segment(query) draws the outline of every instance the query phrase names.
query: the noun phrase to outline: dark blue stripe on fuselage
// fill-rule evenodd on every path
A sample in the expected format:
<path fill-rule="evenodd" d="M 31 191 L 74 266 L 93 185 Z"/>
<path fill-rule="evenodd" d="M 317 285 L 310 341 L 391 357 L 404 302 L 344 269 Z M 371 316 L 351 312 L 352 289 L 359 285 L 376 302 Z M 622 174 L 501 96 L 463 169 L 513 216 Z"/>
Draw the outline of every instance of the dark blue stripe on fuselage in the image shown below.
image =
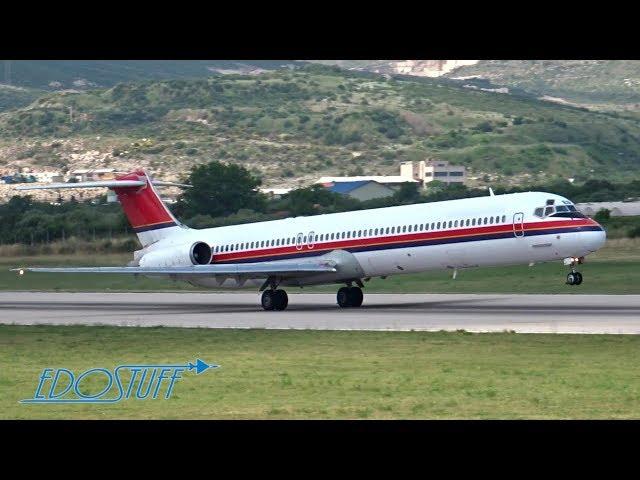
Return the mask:
<path fill-rule="evenodd" d="M 511 238 L 515 238 L 513 231 L 499 233 L 481 234 L 462 237 L 409 240 L 403 242 L 372 245 L 367 245 L 339 248 L 333 248 L 329 249 L 318 246 L 317 248 L 309 250 L 304 250 L 294 253 L 284 253 L 266 256 L 229 260 L 219 262 L 220 264 L 241 263 L 250 263 L 317 256 L 335 249 L 345 250 L 353 253 L 358 252 L 387 250 L 436 245 Z M 574 233 L 590 231 L 602 231 L 603 229 L 598 226 L 579 226 L 577 227 L 563 227 L 555 229 L 528 230 L 524 232 L 526 237 L 563 233 Z"/>
<path fill-rule="evenodd" d="M 138 227 L 134 228 L 134 233 L 138 233 L 160 229 L 171 227 L 177 225 L 175 222 L 171 221 L 167 222 L 157 224 Z"/>

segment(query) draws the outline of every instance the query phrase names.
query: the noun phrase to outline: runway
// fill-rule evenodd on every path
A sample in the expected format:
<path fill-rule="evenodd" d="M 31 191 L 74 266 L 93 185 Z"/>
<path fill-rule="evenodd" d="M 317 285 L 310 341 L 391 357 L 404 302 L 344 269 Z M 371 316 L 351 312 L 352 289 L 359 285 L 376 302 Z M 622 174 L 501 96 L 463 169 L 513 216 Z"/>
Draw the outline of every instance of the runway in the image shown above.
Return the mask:
<path fill-rule="evenodd" d="M 363 306 L 357 309 L 341 309 L 335 304 L 335 294 L 290 294 L 289 308 L 283 312 L 265 312 L 259 307 L 259 294 L 247 293 L 78 293 L 0 292 L 0 323 L 27 325 L 45 324 L 56 325 L 87 325 L 193 327 L 334 330 L 415 331 L 464 330 L 472 332 L 489 332 L 512 331 L 524 333 L 613 333 L 640 334 L 640 295 L 553 295 L 447 294 L 366 294 Z"/>

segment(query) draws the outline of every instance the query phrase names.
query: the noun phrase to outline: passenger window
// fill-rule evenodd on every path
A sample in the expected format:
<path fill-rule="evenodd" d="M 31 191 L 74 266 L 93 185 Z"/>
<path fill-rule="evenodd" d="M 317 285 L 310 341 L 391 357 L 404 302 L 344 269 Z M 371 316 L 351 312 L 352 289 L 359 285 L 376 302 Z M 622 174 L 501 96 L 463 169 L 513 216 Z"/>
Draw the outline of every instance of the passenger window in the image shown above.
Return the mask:
<path fill-rule="evenodd" d="M 386 227 L 386 234 L 389 234 L 390 232 L 390 231 L 389 227 Z"/>
<path fill-rule="evenodd" d="M 449 225 L 448 223 L 449 228 L 452 228 L 452 221 L 449 221 Z"/>
<path fill-rule="evenodd" d="M 440 229 L 441 223 L 439 222 L 437 222 L 437 229 Z"/>
<path fill-rule="evenodd" d="M 489 217 L 489 223 L 492 224 L 493 224 L 493 216 Z"/>
<path fill-rule="evenodd" d="M 402 231 L 404 234 L 407 230 L 407 226 L 403 226 L 402 229 Z"/>
<path fill-rule="evenodd" d="M 466 226 L 469 226 L 470 224 L 470 220 L 468 219 L 466 219 Z"/>
<path fill-rule="evenodd" d="M 484 217 L 484 225 L 486 225 L 488 221 L 487 217 Z"/>
<path fill-rule="evenodd" d="M 505 223 L 506 221 L 506 217 L 504 214 L 502 217 L 502 223 Z"/>
<path fill-rule="evenodd" d="M 431 223 L 431 230 L 434 230 L 435 226 L 435 222 L 433 223 Z"/>
<path fill-rule="evenodd" d="M 361 237 L 362 236 L 362 232 L 360 229 L 358 232 L 358 237 Z"/>
<path fill-rule="evenodd" d="M 454 227 L 458 227 L 458 221 L 457 219 L 454 223 Z"/>

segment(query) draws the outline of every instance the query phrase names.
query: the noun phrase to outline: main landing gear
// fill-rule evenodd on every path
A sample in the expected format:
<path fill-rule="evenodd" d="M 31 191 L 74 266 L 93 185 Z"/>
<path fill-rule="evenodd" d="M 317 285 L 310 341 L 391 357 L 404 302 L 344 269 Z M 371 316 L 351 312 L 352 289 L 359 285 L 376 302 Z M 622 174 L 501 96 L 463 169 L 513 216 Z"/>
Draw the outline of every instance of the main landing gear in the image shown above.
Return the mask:
<path fill-rule="evenodd" d="M 363 300 L 363 293 L 361 287 L 356 287 L 350 286 L 340 288 L 337 293 L 337 302 L 339 306 L 343 308 L 354 307 L 361 307 Z"/>
<path fill-rule="evenodd" d="M 565 264 L 571 266 L 571 272 L 567 276 L 566 284 L 571 285 L 579 285 L 583 282 L 583 277 L 581 273 L 575 270 L 576 265 L 583 262 L 583 258 L 570 258 L 565 260 Z"/>
<path fill-rule="evenodd" d="M 286 309 L 288 302 L 288 296 L 285 290 L 279 289 L 266 289 L 262 295 L 261 302 L 263 309 L 268 311 L 273 310 L 281 311 Z"/>

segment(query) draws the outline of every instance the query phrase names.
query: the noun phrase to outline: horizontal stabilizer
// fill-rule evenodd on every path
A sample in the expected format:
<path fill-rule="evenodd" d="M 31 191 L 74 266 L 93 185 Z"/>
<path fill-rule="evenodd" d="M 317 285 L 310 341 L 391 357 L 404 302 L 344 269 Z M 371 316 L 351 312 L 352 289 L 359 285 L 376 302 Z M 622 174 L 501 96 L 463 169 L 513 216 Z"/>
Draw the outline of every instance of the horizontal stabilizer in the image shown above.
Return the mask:
<path fill-rule="evenodd" d="M 107 180 L 105 181 L 97 181 L 70 183 L 54 183 L 43 185 L 29 185 L 16 187 L 17 190 L 46 190 L 51 189 L 55 190 L 60 189 L 99 188 L 122 188 L 141 187 L 147 184 L 142 180 Z M 192 185 L 181 184 L 169 182 L 152 180 L 151 183 L 155 186 L 172 186 L 184 188 L 190 188 Z"/>

